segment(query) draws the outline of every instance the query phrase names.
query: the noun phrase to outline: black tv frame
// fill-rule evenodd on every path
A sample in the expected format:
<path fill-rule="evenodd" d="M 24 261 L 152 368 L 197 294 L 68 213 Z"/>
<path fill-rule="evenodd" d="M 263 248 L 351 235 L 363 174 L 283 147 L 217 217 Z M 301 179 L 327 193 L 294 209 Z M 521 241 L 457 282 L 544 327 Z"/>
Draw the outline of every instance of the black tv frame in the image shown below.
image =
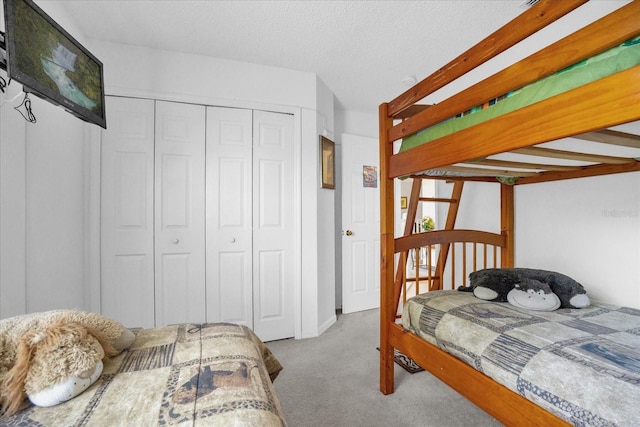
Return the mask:
<path fill-rule="evenodd" d="M 70 113 L 79 118 L 90 123 L 93 123 L 106 129 L 106 123 L 103 64 L 88 50 L 31 0 L 3 0 L 5 17 L 5 33 L 6 65 L 9 78 L 17 81 L 23 85 L 23 90 L 28 93 L 32 93 L 37 96 L 63 108 Z M 99 76 L 99 99 L 90 99 L 96 102 L 96 112 L 88 108 L 62 94 L 58 85 L 50 77 L 50 82 L 39 81 L 31 75 L 19 68 L 17 58 L 18 53 L 15 39 L 16 25 L 14 12 L 17 2 L 22 3 L 33 9 L 34 13 L 46 21 L 51 28 L 46 30 L 54 32 L 59 46 L 81 57 L 81 60 L 92 62 L 97 69 Z M 66 76 L 66 72 L 62 73 Z"/>
<path fill-rule="evenodd" d="M 5 33 L 1 31 L 0 32 L 0 69 L 7 70 L 6 52 Z"/>

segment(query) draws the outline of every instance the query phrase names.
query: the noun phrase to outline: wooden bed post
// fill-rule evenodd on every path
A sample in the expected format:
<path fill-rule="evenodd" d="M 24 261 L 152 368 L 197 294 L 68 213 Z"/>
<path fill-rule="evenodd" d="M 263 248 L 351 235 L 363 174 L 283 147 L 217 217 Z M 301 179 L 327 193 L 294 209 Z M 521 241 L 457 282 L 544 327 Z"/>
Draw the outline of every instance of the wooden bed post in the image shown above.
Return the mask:
<path fill-rule="evenodd" d="M 379 106 L 380 182 L 380 225 L 381 229 L 380 244 L 381 250 L 380 269 L 380 390 L 384 395 L 394 392 L 394 364 L 393 349 L 389 341 L 389 328 L 395 321 L 396 313 L 391 310 L 397 305 L 392 301 L 395 296 L 394 286 L 394 182 L 389 177 L 389 163 L 393 150 L 393 146 L 389 141 L 387 136 L 389 128 L 393 127 L 393 120 L 388 115 L 388 104 L 384 103 Z"/>
<path fill-rule="evenodd" d="M 514 242 L 514 185 L 501 184 L 501 234 L 506 237 L 506 247 L 501 248 L 501 268 L 509 268 L 514 266 L 515 259 Z"/>

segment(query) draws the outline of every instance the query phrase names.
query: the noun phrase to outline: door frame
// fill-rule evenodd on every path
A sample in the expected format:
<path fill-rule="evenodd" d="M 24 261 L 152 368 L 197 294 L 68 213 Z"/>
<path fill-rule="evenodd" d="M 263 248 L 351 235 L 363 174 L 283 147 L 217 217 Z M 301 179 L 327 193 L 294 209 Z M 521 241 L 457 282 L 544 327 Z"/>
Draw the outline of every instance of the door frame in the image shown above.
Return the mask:
<path fill-rule="evenodd" d="M 302 201 L 302 108 L 252 102 L 223 100 L 209 97 L 177 97 L 171 94 L 152 93 L 145 91 L 133 91 L 127 94 L 107 95 L 116 97 L 141 98 L 157 101 L 179 102 L 210 106 L 226 107 L 268 111 L 293 115 L 294 175 L 294 219 L 295 223 L 294 272 L 294 319 L 295 339 L 303 338 L 302 299 Z M 85 226 L 84 241 L 85 251 L 84 274 L 86 286 L 85 291 L 86 306 L 93 312 L 101 313 L 101 274 L 100 270 L 101 260 L 100 248 L 101 170 L 101 130 L 94 126 L 86 126 L 85 134 L 86 144 L 84 150 Z"/>

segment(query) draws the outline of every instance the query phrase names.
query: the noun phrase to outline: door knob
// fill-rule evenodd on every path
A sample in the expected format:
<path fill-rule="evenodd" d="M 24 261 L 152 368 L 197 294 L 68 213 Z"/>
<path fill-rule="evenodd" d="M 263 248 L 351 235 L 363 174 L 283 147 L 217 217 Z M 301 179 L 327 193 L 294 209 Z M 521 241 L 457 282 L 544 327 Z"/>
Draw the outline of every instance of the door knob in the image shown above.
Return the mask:
<path fill-rule="evenodd" d="M 178 244 L 180 242 L 178 238 L 176 238 L 173 240 L 173 244 Z"/>
<path fill-rule="evenodd" d="M 352 236 L 353 234 L 354 233 L 350 230 L 347 230 L 346 233 L 347 236 Z"/>

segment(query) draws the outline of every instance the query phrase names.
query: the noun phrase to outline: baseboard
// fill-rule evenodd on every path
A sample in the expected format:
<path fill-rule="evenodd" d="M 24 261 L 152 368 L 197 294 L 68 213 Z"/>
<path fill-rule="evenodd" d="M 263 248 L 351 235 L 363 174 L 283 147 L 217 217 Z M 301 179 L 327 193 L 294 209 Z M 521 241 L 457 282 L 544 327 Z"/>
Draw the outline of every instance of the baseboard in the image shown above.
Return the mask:
<path fill-rule="evenodd" d="M 319 325 L 318 331 L 318 335 L 321 335 L 327 330 L 334 324 L 335 324 L 337 320 L 337 316 L 335 314 L 331 316 L 330 317 L 330 318 L 321 325 Z"/>

